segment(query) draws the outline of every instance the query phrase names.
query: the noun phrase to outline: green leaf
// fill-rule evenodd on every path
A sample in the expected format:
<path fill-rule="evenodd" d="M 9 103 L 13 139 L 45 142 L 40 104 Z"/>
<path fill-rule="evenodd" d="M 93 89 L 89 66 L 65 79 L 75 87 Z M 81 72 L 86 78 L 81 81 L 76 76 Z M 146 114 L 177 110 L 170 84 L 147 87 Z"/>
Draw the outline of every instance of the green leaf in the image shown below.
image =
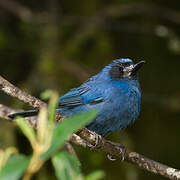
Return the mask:
<path fill-rule="evenodd" d="M 52 91 L 50 90 L 46 90 L 40 94 L 40 98 L 44 100 L 49 100 L 52 94 Z"/>
<path fill-rule="evenodd" d="M 105 177 L 105 173 L 103 171 L 99 170 L 94 172 L 93 172 L 88 175 L 83 179 L 86 180 L 97 180 L 101 179 Z"/>
<path fill-rule="evenodd" d="M 49 100 L 54 93 L 54 91 L 47 89 L 49 90 L 46 90 L 40 94 L 41 99 L 45 100 Z"/>
<path fill-rule="evenodd" d="M 37 122 L 37 136 L 36 136 L 38 140 L 38 144 L 41 145 L 43 144 L 47 141 L 47 137 L 49 137 L 48 126 L 48 121 L 47 117 L 48 111 L 47 113 L 47 109 L 48 108 L 42 107 L 39 112 Z"/>
<path fill-rule="evenodd" d="M 41 98 L 45 100 L 49 100 L 48 106 L 49 112 L 49 118 L 48 118 L 50 122 L 54 122 L 55 120 L 56 109 L 58 104 L 58 100 L 59 96 L 57 92 L 51 90 L 47 90 L 42 93 L 41 94 Z"/>
<path fill-rule="evenodd" d="M 23 133 L 28 139 L 33 147 L 36 142 L 36 137 L 34 129 L 28 124 L 28 122 L 23 119 L 24 118 L 18 117 L 17 121 L 16 119 L 17 124 Z"/>
<path fill-rule="evenodd" d="M 79 167 L 79 163 L 76 158 L 72 155 L 66 152 L 61 152 L 52 157 L 52 163 L 53 163 L 55 170 L 56 176 L 58 179 L 59 180 L 82 180 L 83 176 L 82 178 L 81 172 Z"/>
<path fill-rule="evenodd" d="M 6 164 L 7 161 L 12 154 L 17 154 L 18 152 L 18 150 L 14 147 L 8 147 L 7 149 L 3 151 L 4 150 L 0 149 L 0 170 L 4 164 Z"/>
<path fill-rule="evenodd" d="M 0 172 L 0 179 L 3 180 L 8 180 L 12 179 L 15 180 L 19 180 L 20 178 L 23 174 L 27 168 L 30 160 L 28 157 L 21 155 L 15 155 L 11 157 L 10 157 L 6 164 L 3 166 Z"/>
<path fill-rule="evenodd" d="M 56 126 L 53 133 L 52 141 L 51 145 L 47 152 L 45 153 L 41 156 L 43 159 L 44 160 L 48 159 L 50 156 L 56 152 L 57 152 L 58 149 L 62 147 L 67 139 L 75 132 L 79 129 L 86 125 L 87 124 L 95 118 L 97 114 L 97 111 L 91 111 L 93 112 L 89 112 L 76 115 L 66 119 L 61 123 Z"/>
<path fill-rule="evenodd" d="M 58 97 L 59 97 L 57 93 L 54 92 L 51 97 L 49 103 L 49 108 L 48 106 L 49 110 L 49 117 L 48 118 L 50 122 L 54 122 L 55 120 L 56 110 L 58 103 Z"/>

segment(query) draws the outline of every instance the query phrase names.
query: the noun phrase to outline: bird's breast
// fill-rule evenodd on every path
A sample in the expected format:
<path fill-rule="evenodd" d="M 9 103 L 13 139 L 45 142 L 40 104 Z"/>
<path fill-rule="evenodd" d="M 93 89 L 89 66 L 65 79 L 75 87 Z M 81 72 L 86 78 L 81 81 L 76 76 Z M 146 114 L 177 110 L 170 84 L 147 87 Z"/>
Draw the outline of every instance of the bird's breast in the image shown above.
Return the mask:
<path fill-rule="evenodd" d="M 130 87 L 131 88 L 127 88 L 116 90 L 114 91 L 110 98 L 112 111 L 113 112 L 112 116 L 114 120 L 119 127 L 119 129 L 121 129 L 131 124 L 138 118 L 140 111 L 141 92 L 140 91 L 138 88 L 134 88 Z"/>

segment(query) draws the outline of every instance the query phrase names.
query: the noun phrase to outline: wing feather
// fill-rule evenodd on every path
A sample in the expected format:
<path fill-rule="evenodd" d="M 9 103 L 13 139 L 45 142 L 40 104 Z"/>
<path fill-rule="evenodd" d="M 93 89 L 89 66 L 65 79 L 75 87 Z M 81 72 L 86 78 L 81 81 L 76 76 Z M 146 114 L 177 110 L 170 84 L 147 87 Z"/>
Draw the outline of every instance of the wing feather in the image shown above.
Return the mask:
<path fill-rule="evenodd" d="M 89 95 L 91 94 L 90 91 L 91 89 L 89 87 L 85 87 L 81 86 L 82 87 L 72 89 L 72 90 L 59 98 L 59 107 L 71 107 L 78 106 L 86 104 L 94 104 L 102 102 L 104 100 L 103 97 L 98 94 L 93 93 L 93 96 Z"/>

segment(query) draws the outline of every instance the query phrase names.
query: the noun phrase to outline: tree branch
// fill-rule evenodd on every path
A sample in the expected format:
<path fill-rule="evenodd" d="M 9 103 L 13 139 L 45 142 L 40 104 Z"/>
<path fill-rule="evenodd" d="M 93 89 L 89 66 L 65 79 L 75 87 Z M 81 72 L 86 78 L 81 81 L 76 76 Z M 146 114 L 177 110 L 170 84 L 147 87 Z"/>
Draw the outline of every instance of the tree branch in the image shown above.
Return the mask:
<path fill-rule="evenodd" d="M 34 97 L 35 96 L 32 96 L 16 87 L 1 76 L 0 77 L 0 90 L 4 91 L 7 94 L 20 100 L 25 103 L 30 105 L 31 106 L 36 109 L 39 109 L 44 106 L 47 106 L 47 104 L 39 99 Z M 59 121 L 65 118 L 64 117 L 63 115 L 57 114 L 56 117 L 58 120 Z"/>
<path fill-rule="evenodd" d="M 92 149 L 92 150 L 107 154 L 114 158 L 118 159 L 122 159 L 122 155 L 124 156 L 124 160 L 128 162 L 136 165 L 143 169 L 144 169 L 153 173 L 161 175 L 168 178 L 172 180 L 180 180 L 180 171 L 177 169 L 172 168 L 168 166 L 155 161 L 145 157 L 146 156 L 140 155 L 141 154 L 129 150 L 125 147 L 123 145 L 112 142 L 105 139 L 99 135 L 85 128 L 82 128 L 78 133 L 78 137 L 75 133 L 71 138 L 71 142 L 84 147 L 89 147 L 85 141 L 87 141 L 89 144 L 94 145 Z M 0 89 L 9 95 L 17 98 L 25 103 L 29 104 L 33 107 L 38 109 L 46 104 L 40 100 L 24 92 L 10 83 L 1 76 L 0 77 Z M 12 109 L 3 105 L 0 105 L 0 117 L 4 118 L 9 120 L 8 115 L 11 113 L 17 112 L 17 110 Z M 59 115 L 55 117 L 57 118 L 56 119 L 61 121 L 64 117 L 65 116 Z M 29 117 L 27 120 L 29 121 Z"/>
<path fill-rule="evenodd" d="M 180 178 L 180 170 L 173 168 L 150 159 L 136 152 L 131 151 L 127 149 L 127 148 L 120 144 L 115 143 L 107 140 L 101 137 L 98 141 L 98 144 L 95 143 L 97 143 L 97 139 L 99 135 L 94 132 L 89 131 L 89 130 L 85 128 L 79 132 L 78 135 L 82 138 L 89 142 L 90 144 L 97 145 L 92 149 L 94 150 L 103 153 L 107 154 L 116 159 L 122 159 L 122 153 L 124 156 L 124 160 L 132 164 L 134 164 L 141 168 L 153 173 L 161 175 L 168 178 L 172 180 L 179 180 Z"/>
<path fill-rule="evenodd" d="M 30 95 L 16 87 L 6 80 L 1 76 L 0 77 L 0 89 L 5 92 L 5 93 L 22 101 L 27 104 L 28 104 L 36 109 L 38 109 L 43 106 L 47 106 L 45 105 L 47 104 L 38 99 Z"/>
<path fill-rule="evenodd" d="M 18 110 L 10 108 L 2 104 L 0 104 L 0 117 L 7 120 L 14 121 L 7 116 L 10 114 L 16 113 L 22 111 L 24 110 L 19 110 L 18 108 Z M 37 117 L 28 117 L 26 118 L 25 118 L 30 124 L 32 127 L 36 129 L 37 121 Z"/>

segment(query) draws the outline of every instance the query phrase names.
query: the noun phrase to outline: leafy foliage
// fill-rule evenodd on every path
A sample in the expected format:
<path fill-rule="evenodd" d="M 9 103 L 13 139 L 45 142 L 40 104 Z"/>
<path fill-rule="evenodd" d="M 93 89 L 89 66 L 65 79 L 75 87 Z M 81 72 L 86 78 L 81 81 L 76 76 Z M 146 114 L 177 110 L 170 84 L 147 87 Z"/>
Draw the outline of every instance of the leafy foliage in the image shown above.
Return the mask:
<path fill-rule="evenodd" d="M 75 179 L 80 180 L 82 179 L 81 171 L 79 165 L 79 163 L 75 157 L 68 153 L 64 152 L 59 152 L 61 153 L 57 153 L 54 157 L 53 155 L 52 161 L 55 168 L 56 176 L 57 176 L 59 180 L 71 180 Z"/>
<path fill-rule="evenodd" d="M 21 155 L 15 155 L 11 157 L 10 157 L 6 164 L 4 165 L 0 171 L 0 179 L 3 180 L 10 180 L 8 179 L 18 180 L 26 170 L 28 166 L 30 159 L 28 157 Z"/>
<path fill-rule="evenodd" d="M 92 180 L 96 180 L 100 179 L 104 177 L 104 172 L 100 171 L 96 171 L 90 174 L 85 177 L 82 176 L 81 170 L 79 166 L 80 165 L 78 160 L 75 157 L 68 153 L 64 152 L 59 152 L 61 153 L 57 153 L 52 159 L 53 164 L 55 168 L 56 176 L 57 176 L 59 180 Z"/>
<path fill-rule="evenodd" d="M 92 111 L 92 112 L 83 113 L 83 114 L 76 115 L 65 120 L 60 124 L 59 124 L 54 128 L 52 140 L 51 145 L 47 152 L 44 154 L 42 156 L 43 159 L 47 159 L 47 158 L 55 153 L 65 142 L 69 136 L 80 128 L 82 127 L 94 119 L 97 113 L 96 111 Z"/>
<path fill-rule="evenodd" d="M 62 152 L 63 151 L 58 152 L 64 145 L 66 141 L 70 138 L 72 134 L 81 128 L 94 119 L 98 112 L 94 111 L 76 115 L 72 117 L 65 119 L 63 122 L 56 125 L 55 118 L 55 114 L 57 102 L 58 97 L 56 93 L 51 93 L 51 96 L 49 106 L 49 113 L 46 108 L 42 108 L 39 113 L 38 117 L 37 130 L 36 132 L 24 119 L 20 117 L 16 119 L 18 125 L 22 132 L 27 138 L 29 140 L 33 150 L 33 154 L 28 157 L 20 154 L 11 156 L 10 155 L 14 152 L 12 147 L 10 150 L 10 148 L 0 154 L 1 165 L 0 174 L 0 179 L 4 180 L 15 179 L 19 179 L 24 174 L 24 180 L 30 179 L 34 173 L 38 172 L 42 165 L 50 158 L 51 158 L 54 166 L 57 178 L 63 180 L 70 180 L 74 178 L 78 180 L 83 180 L 84 178 L 81 172 L 80 167 L 79 161 L 72 155 L 68 153 Z M 93 177 L 89 180 L 94 180 L 99 178 Z"/>

